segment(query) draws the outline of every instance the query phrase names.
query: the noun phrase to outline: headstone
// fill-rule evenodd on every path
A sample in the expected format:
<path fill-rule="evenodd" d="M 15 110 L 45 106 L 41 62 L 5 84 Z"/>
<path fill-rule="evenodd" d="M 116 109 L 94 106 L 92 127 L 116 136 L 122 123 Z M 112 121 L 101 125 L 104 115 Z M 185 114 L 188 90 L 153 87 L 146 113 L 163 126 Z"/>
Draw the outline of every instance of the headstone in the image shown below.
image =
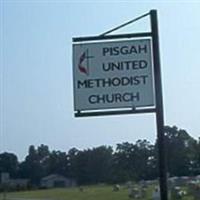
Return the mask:
<path fill-rule="evenodd" d="M 117 192 L 118 191 L 120 190 L 120 186 L 117 184 L 113 186 L 113 191 Z"/>
<path fill-rule="evenodd" d="M 129 198 L 137 199 L 141 198 L 141 191 L 136 187 L 132 188 L 130 188 L 129 191 Z"/>
<path fill-rule="evenodd" d="M 152 194 L 152 200 L 160 200 L 160 191 L 158 187 L 155 187 L 155 188 Z"/>

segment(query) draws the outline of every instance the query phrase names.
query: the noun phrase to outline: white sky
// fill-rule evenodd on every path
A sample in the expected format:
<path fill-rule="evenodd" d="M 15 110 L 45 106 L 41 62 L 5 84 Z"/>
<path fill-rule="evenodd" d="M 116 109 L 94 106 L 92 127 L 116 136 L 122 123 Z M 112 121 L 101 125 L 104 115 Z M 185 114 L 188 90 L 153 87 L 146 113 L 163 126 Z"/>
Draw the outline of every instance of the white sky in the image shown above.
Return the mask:
<path fill-rule="evenodd" d="M 73 147 L 82 149 L 102 145 L 114 145 L 125 141 L 134 142 L 138 139 L 147 139 L 153 143 L 156 135 L 154 114 L 101 117 L 75 119 L 73 113 L 72 58 L 72 37 L 97 35 L 147 12 L 151 9 L 157 9 L 159 20 L 161 61 L 164 101 L 165 125 L 174 125 L 187 130 L 189 134 L 197 139 L 200 135 L 199 117 L 200 113 L 199 103 L 200 99 L 200 68 L 199 64 L 200 28 L 200 1 L 77 1 L 13 0 L 1 0 L 0 7 L 1 27 L 0 88 L 0 101 L 0 152 L 13 152 L 22 160 L 27 153 L 28 147 L 32 144 L 37 146 L 41 144 L 46 144 L 52 149 L 66 151 Z M 132 33 L 136 31 L 145 31 L 149 29 L 149 22 L 146 18 L 115 33 Z"/>

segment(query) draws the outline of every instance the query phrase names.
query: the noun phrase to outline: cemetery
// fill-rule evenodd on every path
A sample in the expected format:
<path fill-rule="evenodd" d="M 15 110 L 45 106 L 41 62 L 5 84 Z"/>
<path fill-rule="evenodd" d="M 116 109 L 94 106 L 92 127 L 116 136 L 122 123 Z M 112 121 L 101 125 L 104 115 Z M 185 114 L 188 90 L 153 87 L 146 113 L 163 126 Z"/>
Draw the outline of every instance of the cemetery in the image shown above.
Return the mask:
<path fill-rule="evenodd" d="M 95 199 L 100 200 L 113 200 L 111 199 L 120 200 L 160 200 L 160 196 L 158 184 L 158 180 L 152 180 L 148 181 L 141 181 L 137 183 L 129 181 L 127 183 L 110 185 L 105 184 L 101 184 L 89 186 L 82 186 L 80 187 L 76 186 L 69 188 L 56 188 L 41 190 L 37 190 L 18 192 L 14 192 L 8 193 L 6 198 L 3 197 L 3 193 L 0 193 L 0 200 L 11 200 L 17 198 L 21 200 L 32 198 L 36 200 L 58 200 L 56 199 L 63 200 L 82 200 L 84 199 L 91 200 Z M 195 176 L 190 178 L 184 184 L 178 179 L 184 179 L 184 177 L 177 178 L 177 181 L 174 181 L 172 186 L 170 183 L 169 196 L 169 200 L 200 200 L 200 183 L 199 179 Z"/>

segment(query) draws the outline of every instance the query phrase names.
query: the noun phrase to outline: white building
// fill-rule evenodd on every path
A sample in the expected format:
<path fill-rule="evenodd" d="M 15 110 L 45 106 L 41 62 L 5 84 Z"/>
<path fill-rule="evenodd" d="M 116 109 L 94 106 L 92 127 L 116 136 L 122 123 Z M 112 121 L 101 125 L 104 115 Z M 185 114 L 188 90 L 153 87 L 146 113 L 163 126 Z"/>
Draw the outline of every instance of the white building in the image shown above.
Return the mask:
<path fill-rule="evenodd" d="M 47 176 L 41 179 L 41 187 L 47 188 L 62 187 L 71 187 L 76 186 L 76 181 L 74 179 L 68 178 L 65 177 L 57 174 L 53 174 L 48 176 Z"/>

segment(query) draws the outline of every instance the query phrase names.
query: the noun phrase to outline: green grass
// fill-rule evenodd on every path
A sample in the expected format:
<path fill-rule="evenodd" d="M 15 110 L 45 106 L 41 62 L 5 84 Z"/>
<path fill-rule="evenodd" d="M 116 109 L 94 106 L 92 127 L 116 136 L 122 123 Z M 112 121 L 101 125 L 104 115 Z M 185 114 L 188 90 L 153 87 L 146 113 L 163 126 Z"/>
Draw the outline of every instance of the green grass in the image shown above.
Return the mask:
<path fill-rule="evenodd" d="M 34 199 L 38 199 L 59 200 L 131 200 L 128 196 L 128 189 L 122 188 L 120 188 L 120 191 L 116 192 L 112 192 L 112 186 L 106 186 L 101 185 L 97 186 L 93 186 L 83 187 L 85 191 L 81 192 L 78 188 L 71 188 L 67 189 L 67 188 L 58 189 L 54 189 L 38 190 L 32 191 L 16 192 L 8 193 L 7 196 L 9 198 L 22 198 L 25 200 Z M 139 199 L 142 200 L 151 200 L 153 186 L 148 188 L 146 198 L 144 199 Z M 183 199 L 184 200 L 193 200 L 193 198 L 188 196 Z M 3 195 L 1 192 L 0 196 L 0 200 L 3 200 Z"/>
<path fill-rule="evenodd" d="M 31 191 L 19 192 L 9 193 L 8 192 L 7 197 L 12 198 L 20 198 L 29 199 L 33 198 L 38 199 L 61 200 L 131 200 L 128 196 L 128 190 L 126 189 L 121 188 L 119 192 L 113 192 L 112 190 L 112 186 L 90 186 L 88 187 L 83 187 L 85 191 L 81 192 L 78 188 L 64 189 L 53 189 L 41 190 Z M 0 200 L 3 200 L 2 196 L 0 196 Z"/>

